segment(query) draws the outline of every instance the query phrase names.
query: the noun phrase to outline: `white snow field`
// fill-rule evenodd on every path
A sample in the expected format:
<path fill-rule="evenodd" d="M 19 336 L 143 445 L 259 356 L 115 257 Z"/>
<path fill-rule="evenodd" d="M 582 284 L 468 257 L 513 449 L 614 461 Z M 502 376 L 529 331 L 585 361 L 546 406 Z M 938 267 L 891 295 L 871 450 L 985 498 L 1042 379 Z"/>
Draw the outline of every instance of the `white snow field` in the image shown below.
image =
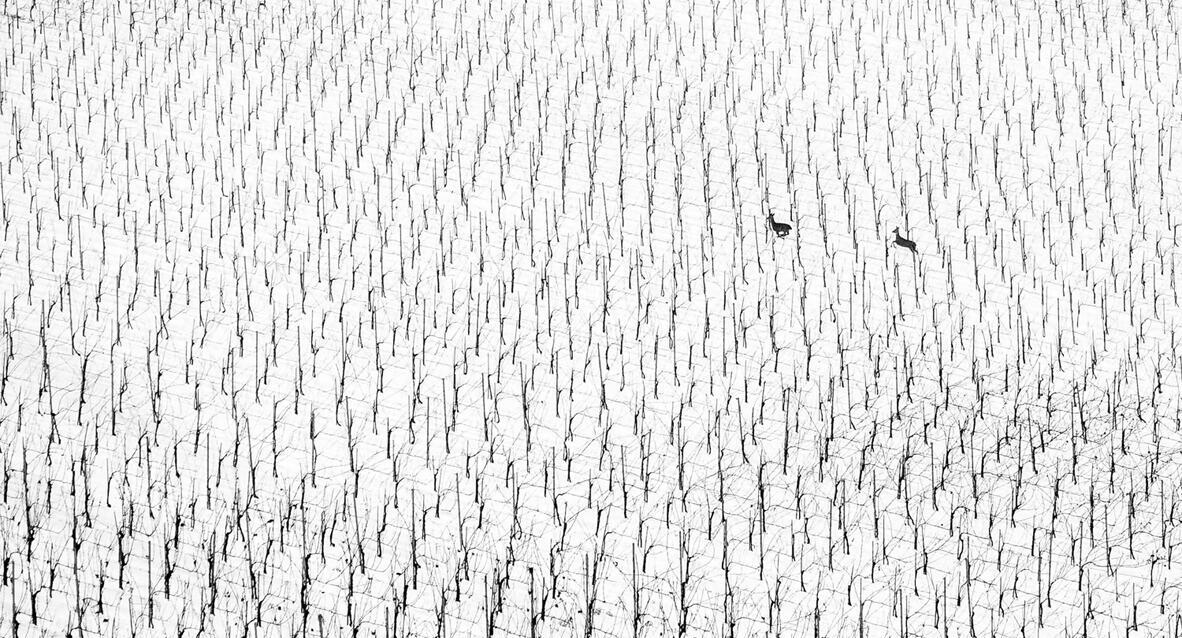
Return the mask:
<path fill-rule="evenodd" d="M 1182 6 L 1167 2 L 747 0 L 736 3 L 566 0 L 53 2 L 5 1 L 0 26 L 0 554 L 0 636 L 535 636 L 1178 636 L 1182 631 L 1182 343 L 1177 279 L 1182 199 Z M 918 243 L 917 255 L 893 244 L 893 228 Z M 783 239 L 768 231 L 767 215 L 793 226 Z"/>

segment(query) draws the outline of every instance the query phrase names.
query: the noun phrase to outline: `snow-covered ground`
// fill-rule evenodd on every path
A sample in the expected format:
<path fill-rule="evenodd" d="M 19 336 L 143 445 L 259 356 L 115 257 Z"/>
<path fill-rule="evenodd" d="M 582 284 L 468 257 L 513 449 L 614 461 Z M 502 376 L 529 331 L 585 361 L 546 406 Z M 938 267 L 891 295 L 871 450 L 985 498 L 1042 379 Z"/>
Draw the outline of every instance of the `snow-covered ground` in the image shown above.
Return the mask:
<path fill-rule="evenodd" d="M 1182 9 L 1171 4 L 1027 2 L 476 2 L 24 2 L 6 2 L 0 26 L 0 490 L 0 635 L 27 636 L 1023 636 L 1177 635 L 1182 624 L 1182 405 L 1177 267 L 1182 187 Z M 892 243 L 894 227 L 919 244 L 915 257 Z M 783 239 L 767 231 L 767 214 L 794 226 Z"/>

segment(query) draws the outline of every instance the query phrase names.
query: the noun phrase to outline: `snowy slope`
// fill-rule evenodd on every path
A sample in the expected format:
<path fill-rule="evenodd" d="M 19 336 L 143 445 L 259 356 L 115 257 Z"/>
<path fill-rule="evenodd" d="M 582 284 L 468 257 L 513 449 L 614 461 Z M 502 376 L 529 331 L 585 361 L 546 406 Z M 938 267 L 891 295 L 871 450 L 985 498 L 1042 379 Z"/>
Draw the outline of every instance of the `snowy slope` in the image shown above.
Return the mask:
<path fill-rule="evenodd" d="M 1179 10 L 1171 5 L 1027 3 L 605 3 L 531 0 L 523 3 L 8 3 L 0 46 L 0 449 L 2 476 L 0 635 L 369 636 L 1176 635 L 1182 619 L 1173 548 L 1181 541 L 1178 253 Z M 894 227 L 919 244 L 916 257 L 892 244 Z M 767 232 L 767 214 L 794 225 L 787 238 Z"/>

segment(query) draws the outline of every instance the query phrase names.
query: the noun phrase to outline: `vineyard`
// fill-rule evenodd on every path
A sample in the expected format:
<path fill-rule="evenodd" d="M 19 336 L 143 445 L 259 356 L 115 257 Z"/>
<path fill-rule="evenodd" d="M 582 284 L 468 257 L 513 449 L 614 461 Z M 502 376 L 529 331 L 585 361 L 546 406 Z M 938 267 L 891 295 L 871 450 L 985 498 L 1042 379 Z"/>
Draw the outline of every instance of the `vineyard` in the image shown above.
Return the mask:
<path fill-rule="evenodd" d="M 566 0 L 382 2 L 6 1 L 0 30 L 0 636 L 220 637 L 683 636 L 1182 636 L 1182 618 L 1182 318 L 1175 272 L 1182 258 L 1182 9 L 1171 4 L 941 0 L 680 2 Z"/>

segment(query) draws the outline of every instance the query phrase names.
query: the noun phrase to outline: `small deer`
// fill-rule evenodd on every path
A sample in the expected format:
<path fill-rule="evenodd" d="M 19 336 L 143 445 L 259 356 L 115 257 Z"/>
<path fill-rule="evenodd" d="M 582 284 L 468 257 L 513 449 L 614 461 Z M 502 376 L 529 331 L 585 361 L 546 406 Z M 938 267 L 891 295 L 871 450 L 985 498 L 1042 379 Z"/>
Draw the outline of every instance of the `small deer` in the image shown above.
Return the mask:
<path fill-rule="evenodd" d="M 777 237 L 783 237 L 787 235 L 792 228 L 790 224 L 776 221 L 773 214 L 769 213 L 767 217 L 768 224 L 771 230 L 776 233 Z"/>
<path fill-rule="evenodd" d="M 916 242 L 900 236 L 898 227 L 894 227 L 894 232 L 895 236 L 894 243 L 899 246 L 906 248 L 917 254 Z"/>

